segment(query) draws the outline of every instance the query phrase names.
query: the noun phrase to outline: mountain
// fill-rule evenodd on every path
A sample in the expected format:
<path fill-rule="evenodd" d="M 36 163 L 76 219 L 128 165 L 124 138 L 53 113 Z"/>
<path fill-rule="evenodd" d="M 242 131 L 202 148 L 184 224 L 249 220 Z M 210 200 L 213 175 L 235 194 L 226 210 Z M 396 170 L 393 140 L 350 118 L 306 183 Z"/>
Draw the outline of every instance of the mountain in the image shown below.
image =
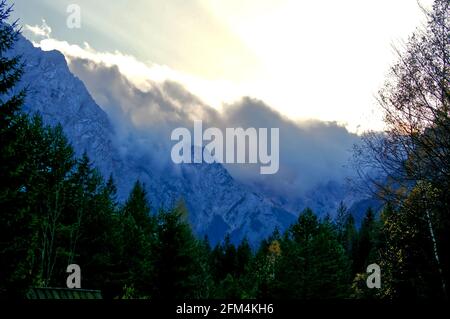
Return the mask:
<path fill-rule="evenodd" d="M 222 239 L 226 233 L 230 234 L 233 241 L 237 242 L 246 236 L 253 245 L 271 233 L 277 227 L 282 230 L 295 220 L 295 215 L 261 195 L 250 190 L 235 180 L 221 164 L 183 164 L 178 167 L 176 173 L 168 173 L 164 170 L 152 168 L 150 155 L 123 152 L 116 143 L 116 133 L 107 115 L 91 96 L 82 81 L 71 73 L 63 55 L 57 51 L 44 51 L 33 46 L 28 40 L 21 36 L 11 55 L 22 54 L 25 65 L 25 73 L 18 89 L 27 86 L 27 95 L 24 110 L 30 113 L 40 113 L 45 123 L 52 125 L 61 124 L 77 155 L 81 155 L 85 151 L 104 176 L 113 175 L 117 184 L 119 199 L 124 200 L 137 178 L 145 184 L 153 210 L 163 207 L 167 208 L 173 206 L 179 199 L 184 199 L 190 214 L 190 221 L 195 232 L 200 236 L 207 234 L 213 244 Z"/>

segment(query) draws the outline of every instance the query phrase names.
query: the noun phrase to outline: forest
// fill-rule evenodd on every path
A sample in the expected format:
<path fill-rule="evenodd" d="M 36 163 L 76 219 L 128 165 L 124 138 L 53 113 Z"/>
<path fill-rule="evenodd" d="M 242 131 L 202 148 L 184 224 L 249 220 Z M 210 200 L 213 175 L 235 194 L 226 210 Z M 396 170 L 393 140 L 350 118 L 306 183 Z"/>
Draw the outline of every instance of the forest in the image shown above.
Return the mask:
<path fill-rule="evenodd" d="M 354 150 L 355 164 L 366 186 L 385 203 L 381 211 L 367 210 L 361 225 L 357 225 L 343 202 L 337 210 L 320 219 L 308 208 L 299 213 L 297 221 L 284 231 L 276 230 L 253 248 L 246 239 L 235 246 L 228 235 L 213 248 L 207 238 L 197 238 L 190 228 L 188 211 L 182 200 L 172 209 L 152 211 L 143 183 L 137 180 L 126 202 L 120 204 L 116 197 L 116 186 L 112 176 L 103 177 L 92 164 L 87 154 L 77 158 L 61 126 L 52 127 L 45 125 L 39 115 L 30 115 L 21 110 L 26 100 L 26 90 L 14 90 L 23 75 L 23 62 L 20 56 L 9 57 L 7 53 L 14 45 L 20 30 L 17 23 L 6 24 L 12 8 L 3 0 L 0 6 L 0 298 L 24 298 L 29 287 L 65 287 L 67 275 L 66 270 L 68 264 L 79 264 L 82 271 L 82 288 L 101 290 L 104 299 L 203 299 L 229 298 L 258 299 L 262 298 L 285 299 L 448 299 L 450 272 L 450 96 L 449 83 L 450 9 L 448 0 L 436 0 L 432 11 L 428 12 L 428 24 L 414 34 L 403 48 L 398 49 L 399 61 L 392 68 L 378 97 L 378 101 L 385 114 L 386 132 L 369 132 L 363 135 L 363 143 Z M 381 270 L 381 289 L 369 289 L 366 284 L 368 264 L 377 263 Z M 383 178 L 373 178 L 368 172 L 384 172 Z"/>

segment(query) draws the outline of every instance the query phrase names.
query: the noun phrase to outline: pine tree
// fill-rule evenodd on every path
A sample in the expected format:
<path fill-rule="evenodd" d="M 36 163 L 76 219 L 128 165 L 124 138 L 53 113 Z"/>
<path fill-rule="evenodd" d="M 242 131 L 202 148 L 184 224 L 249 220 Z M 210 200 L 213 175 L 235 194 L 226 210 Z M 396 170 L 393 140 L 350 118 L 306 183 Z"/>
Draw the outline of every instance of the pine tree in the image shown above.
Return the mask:
<path fill-rule="evenodd" d="M 274 279 L 270 288 L 272 297 L 281 298 L 307 299 L 316 298 L 339 298 L 347 296 L 349 292 L 349 262 L 342 245 L 338 242 L 335 227 L 327 220 L 321 223 L 311 209 L 306 209 L 300 215 L 296 224 L 291 227 L 288 233 L 284 238 L 281 245 L 281 256 L 278 260 L 275 267 Z"/>
<path fill-rule="evenodd" d="M 248 267 L 251 262 L 252 257 L 252 253 L 251 248 L 249 242 L 247 238 L 244 238 L 239 245 L 236 252 L 236 266 L 235 275 L 238 277 L 245 275 L 248 270 Z"/>
<path fill-rule="evenodd" d="M 78 161 L 76 168 L 70 178 L 70 203 L 65 213 L 70 215 L 67 225 L 70 248 L 66 263 L 78 263 L 83 268 L 83 284 L 84 288 L 101 289 L 111 289 L 117 294 L 121 288 L 117 287 L 112 272 L 117 269 L 120 257 L 118 231 L 118 214 L 115 199 L 115 186 L 112 178 L 105 182 L 97 169 L 92 166 L 86 153 Z"/>
<path fill-rule="evenodd" d="M 226 235 L 222 243 L 218 243 L 214 249 L 212 253 L 212 259 L 213 275 L 216 283 L 220 283 L 229 274 L 233 276 L 235 273 L 237 265 L 237 259 L 236 248 L 231 242 L 230 234 L 226 234 Z"/>
<path fill-rule="evenodd" d="M 348 210 L 345 204 L 341 201 L 336 212 L 335 225 L 338 236 L 338 240 L 342 243 L 341 244 L 345 246 L 346 242 L 346 232 L 349 219 L 351 215 Z"/>
<path fill-rule="evenodd" d="M 137 180 L 128 199 L 122 209 L 120 221 L 120 231 L 122 272 L 124 276 L 122 286 L 123 288 L 127 287 L 133 289 L 137 295 L 132 297 L 142 296 L 149 297 L 153 292 L 153 288 L 151 284 L 153 269 L 154 252 L 156 243 L 156 237 L 157 227 L 155 217 L 150 214 L 150 206 L 147 199 L 147 195 L 143 184 Z"/>
<path fill-rule="evenodd" d="M 210 287 L 204 287 L 209 281 L 201 281 L 198 279 L 208 275 L 207 259 L 201 259 L 197 258 L 201 251 L 201 244 L 194 236 L 188 223 L 188 213 L 183 201 L 173 209 L 167 212 L 160 212 L 158 218 L 158 240 L 153 249 L 155 256 L 155 265 L 153 285 L 154 289 L 153 298 L 162 299 L 199 298 L 199 296 L 204 296 L 204 291 L 208 291 Z"/>
<path fill-rule="evenodd" d="M 24 101 L 25 91 L 14 92 L 23 74 L 23 66 L 20 55 L 11 57 L 9 52 L 13 47 L 18 38 L 19 34 L 17 23 L 9 24 L 7 21 L 12 11 L 12 7 L 8 6 L 5 0 L 0 0 L 0 7 L 0 212 L 0 297 L 9 297 L 23 294 L 30 280 L 28 273 L 29 272 L 27 258 L 29 252 L 28 247 L 32 237 L 30 230 L 31 217 L 26 214 L 25 191 L 24 185 L 26 177 L 22 170 L 26 167 L 26 154 L 21 153 L 19 158 L 14 152 L 22 146 L 18 144 L 19 127 L 28 122 L 19 114 Z"/>
<path fill-rule="evenodd" d="M 361 226 L 358 236 L 358 240 L 356 246 L 356 252 L 354 255 L 353 268 L 354 266 L 354 272 L 365 272 L 367 266 L 373 262 L 380 262 L 374 259 L 375 257 L 377 247 L 376 244 L 376 237 L 377 227 L 375 217 L 373 210 L 369 207 L 363 220 Z"/>
<path fill-rule="evenodd" d="M 0 3 L 0 70 L 1 74 L 0 85 L 0 127 L 1 135 L 11 133 L 13 127 L 15 123 L 17 113 L 20 111 L 24 101 L 25 95 L 25 90 L 21 90 L 15 95 L 13 91 L 23 75 L 23 64 L 20 56 L 8 57 L 8 51 L 12 49 L 19 36 L 20 32 L 17 27 L 17 21 L 12 24 L 8 24 L 7 21 L 12 11 L 12 6 L 7 5 L 6 0 L 2 0 Z M 0 145 L 4 145 L 5 140 L 4 139 Z"/>
<path fill-rule="evenodd" d="M 202 241 L 197 241 L 196 245 L 196 249 L 194 251 L 195 255 L 194 257 L 197 263 L 197 269 L 192 276 L 192 281 L 194 286 L 199 288 L 192 293 L 193 298 L 200 299 L 206 299 L 214 297 L 214 284 L 210 261 L 211 259 L 211 249 L 208 238 L 206 235 Z"/>
<path fill-rule="evenodd" d="M 150 236 L 150 232 L 154 231 L 154 222 L 152 218 L 150 218 L 150 204 L 147 198 L 147 193 L 145 190 L 145 186 L 137 180 L 132 190 L 129 198 L 125 204 L 123 211 L 123 216 L 132 218 L 137 226 L 145 233 L 149 234 Z"/>
<path fill-rule="evenodd" d="M 356 253 L 357 239 L 357 232 L 355 224 L 354 218 L 347 208 L 342 201 L 338 207 L 336 219 L 335 225 L 336 224 L 337 237 L 339 242 L 344 248 L 348 257 L 351 259 L 353 259 Z"/>
<path fill-rule="evenodd" d="M 356 272 L 354 262 L 356 258 L 358 241 L 358 234 L 353 216 L 350 213 L 345 224 L 344 233 L 340 241 L 341 244 L 344 248 L 349 259 L 350 259 L 352 272 L 353 276 Z"/>

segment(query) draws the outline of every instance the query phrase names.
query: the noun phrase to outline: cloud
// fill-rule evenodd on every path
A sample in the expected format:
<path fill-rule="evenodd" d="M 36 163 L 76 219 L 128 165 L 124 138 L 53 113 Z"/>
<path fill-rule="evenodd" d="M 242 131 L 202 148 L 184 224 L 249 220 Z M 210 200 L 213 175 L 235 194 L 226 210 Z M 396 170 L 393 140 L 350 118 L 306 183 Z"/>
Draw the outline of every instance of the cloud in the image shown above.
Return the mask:
<path fill-rule="evenodd" d="M 274 175 L 261 175 L 254 171 L 241 166 L 231 165 L 227 166 L 229 171 L 246 183 L 252 184 L 272 195 L 294 199 L 302 196 L 306 192 L 330 181 L 336 181 L 343 182 L 345 178 L 353 174 L 346 168 L 351 152 L 352 146 L 359 141 L 359 137 L 349 132 L 343 127 L 334 122 L 325 122 L 314 120 L 296 122 L 288 119 L 272 109 L 262 101 L 249 98 L 244 98 L 238 102 L 227 106 L 223 115 L 226 125 L 249 127 L 280 127 L 280 171 Z"/>
<path fill-rule="evenodd" d="M 115 127 L 117 135 L 117 142 L 123 155 L 138 154 L 151 160 L 150 165 L 166 169 L 170 166 L 170 151 L 171 145 L 170 138 L 171 130 L 179 126 L 190 127 L 193 120 L 205 118 L 216 123 L 219 116 L 218 111 L 208 106 L 177 83 L 169 81 L 157 82 L 148 79 L 145 89 L 139 87 L 120 72 L 120 68 L 114 65 L 110 66 L 104 63 L 98 63 L 92 60 L 72 57 L 69 64 L 70 70 L 82 80 L 95 100 L 108 114 Z"/>
<path fill-rule="evenodd" d="M 297 199 L 307 192 L 331 181 L 341 181 L 353 173 L 345 167 L 350 157 L 352 147 L 360 138 L 335 122 L 324 122 L 316 120 L 302 121 L 294 121 L 284 116 L 260 100 L 246 97 L 224 104 L 221 109 L 215 109 L 179 81 L 180 76 L 168 68 L 147 65 L 130 56 L 119 53 L 97 52 L 86 44 L 82 47 L 51 39 L 47 39 L 40 42 L 42 49 L 56 48 L 63 52 L 68 60 L 71 71 L 82 80 L 95 100 L 109 115 L 117 133 L 117 142 L 124 156 L 144 156 L 148 164 L 158 168 L 163 174 L 174 170 L 170 160 L 170 150 L 174 143 L 170 139 L 171 131 L 178 126 L 193 129 L 193 120 L 202 119 L 205 127 L 217 127 L 223 129 L 229 127 L 280 128 L 280 169 L 276 175 L 259 175 L 259 165 L 248 165 L 226 164 L 225 166 L 234 178 L 274 198 Z"/>
<path fill-rule="evenodd" d="M 27 31 L 31 32 L 32 35 L 45 38 L 50 38 L 50 37 L 52 30 L 50 26 L 48 25 L 47 24 L 45 19 L 42 19 L 42 23 L 40 26 L 38 25 L 31 26 L 27 24 L 24 25 L 24 30 Z"/>
<path fill-rule="evenodd" d="M 231 82 L 223 80 L 218 81 L 206 80 L 175 70 L 167 66 L 149 62 L 145 63 L 136 59 L 134 56 L 125 54 L 118 51 L 110 52 L 100 52 L 95 50 L 86 42 L 81 46 L 51 38 L 47 38 L 32 42 L 33 44 L 46 51 L 53 50 L 58 50 L 64 54 L 69 63 L 73 59 L 85 59 L 109 67 L 116 66 L 121 74 L 130 81 L 133 85 L 142 90 L 149 89 L 152 82 L 158 82 L 171 81 L 179 83 L 198 96 L 209 105 L 219 109 L 223 101 L 232 101 L 243 94 Z"/>

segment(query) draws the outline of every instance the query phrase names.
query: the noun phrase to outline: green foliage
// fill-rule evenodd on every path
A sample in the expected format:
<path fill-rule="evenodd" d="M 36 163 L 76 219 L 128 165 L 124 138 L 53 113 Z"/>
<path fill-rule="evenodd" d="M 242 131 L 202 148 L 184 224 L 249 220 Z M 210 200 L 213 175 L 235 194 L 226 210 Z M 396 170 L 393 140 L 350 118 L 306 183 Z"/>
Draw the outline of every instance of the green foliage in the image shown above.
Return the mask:
<path fill-rule="evenodd" d="M 450 2 L 446 0 L 435 0 L 431 11 L 424 10 L 429 22 L 413 34 L 402 50 L 397 50 L 399 60 L 391 69 L 391 73 L 379 95 L 379 102 L 383 110 L 386 129 L 383 135 L 377 134 L 367 134 L 363 139 L 363 147 L 358 149 L 357 155 L 360 159 L 360 168 L 367 172 L 373 168 L 386 174 L 384 183 L 372 183 L 380 196 L 389 203 L 382 217 L 382 224 L 380 229 L 371 230 L 370 221 L 366 221 L 360 235 L 356 267 L 359 272 L 366 260 L 380 259 L 383 272 L 384 283 L 380 293 L 381 297 L 393 299 L 413 298 L 448 299 L 450 274 L 450 209 L 448 192 L 450 185 L 450 91 L 449 87 L 450 43 L 449 39 L 450 21 Z M 373 254 L 373 240 L 374 236 L 377 248 L 378 256 Z"/>
<path fill-rule="evenodd" d="M 202 255 L 206 250 L 204 244 L 195 238 L 187 221 L 187 210 L 182 202 L 170 211 L 164 212 L 160 212 L 158 216 L 157 237 L 157 242 L 153 249 L 155 263 L 154 266 L 153 294 L 154 298 L 193 298 L 208 297 L 209 285 L 209 272 L 207 259 Z"/>
<path fill-rule="evenodd" d="M 333 223 L 330 215 L 320 220 L 311 209 L 305 209 L 291 227 L 282 233 L 277 229 L 257 247 L 251 247 L 246 238 L 236 246 L 229 235 L 211 250 L 207 238 L 200 240 L 195 237 L 189 223 L 189 212 L 183 202 L 170 209 L 153 212 L 144 185 L 137 180 L 123 206 L 118 203 L 113 176 L 105 181 L 86 154 L 77 159 L 60 126 L 48 127 L 39 116 L 28 116 L 20 112 L 25 96 L 24 91 L 14 92 L 23 71 L 20 57 L 7 57 L 6 52 L 13 47 L 18 33 L 15 25 L 4 24 L 11 11 L 4 1 L 0 3 L 0 298 L 23 297 L 28 287 L 65 286 L 67 264 L 76 263 L 82 267 L 82 288 L 101 289 L 105 298 L 150 298 L 154 299 L 185 298 L 275 298 L 318 299 L 351 298 L 446 298 L 450 270 L 450 199 L 447 175 L 427 161 L 419 163 L 434 178 L 417 181 L 400 190 L 408 196 L 394 206 L 388 202 L 379 219 L 372 209 L 368 210 L 358 231 L 353 217 L 342 202 Z M 442 127 L 448 124 L 448 114 L 444 112 L 437 119 L 435 127 L 424 132 L 428 141 L 439 142 L 450 140 Z M 367 277 L 366 268 L 371 263 L 380 264 L 382 272 L 382 289 L 369 291 L 365 283 Z M 404 165 L 411 171 L 415 170 L 417 157 L 411 156 Z M 435 7 L 448 10 L 448 2 L 437 0 Z"/>
<path fill-rule="evenodd" d="M 440 246 L 436 246 L 436 252 L 433 248 L 433 243 L 438 241 L 438 234 L 443 230 L 437 224 L 441 210 L 439 201 L 437 199 L 439 191 L 428 184 L 418 184 L 412 191 L 407 200 L 395 212 L 391 208 L 384 213 L 382 231 L 386 237 L 386 243 L 383 252 L 382 266 L 385 272 L 385 286 L 382 291 L 383 297 L 400 299 L 419 298 L 445 298 L 445 293 L 443 289 L 442 262 L 437 256 L 446 255 Z M 434 234 L 434 241 L 431 234 Z"/>
<path fill-rule="evenodd" d="M 0 296 L 20 294 L 29 281 L 26 272 L 26 266 L 24 262 L 28 254 L 27 242 L 30 238 L 29 227 L 32 217 L 25 213 L 23 187 L 26 177 L 23 171 L 26 166 L 26 157 L 21 153 L 16 155 L 16 150 L 20 149 L 19 138 L 22 133 L 19 129 L 25 121 L 17 114 L 23 105 L 24 91 L 14 95 L 13 89 L 20 79 L 23 72 L 23 68 L 19 57 L 7 58 L 6 53 L 13 47 L 18 34 L 16 24 L 10 25 L 5 23 L 12 11 L 3 0 L 0 3 L 0 205 L 1 209 L 0 230 Z"/>
<path fill-rule="evenodd" d="M 125 205 L 121 208 L 119 220 L 119 240 L 118 247 L 120 247 L 119 260 L 119 264 L 120 272 L 124 275 L 121 279 L 122 285 L 132 287 L 138 293 L 147 296 L 151 293 L 149 284 L 153 270 L 151 248 L 155 240 L 156 224 L 156 218 L 150 214 L 150 207 L 147 199 L 147 195 L 143 186 L 138 180 L 135 184 Z"/>
<path fill-rule="evenodd" d="M 20 111 L 24 101 L 25 94 L 24 90 L 14 94 L 13 89 L 20 80 L 23 73 L 23 66 L 20 56 L 7 57 L 6 53 L 13 48 L 19 34 L 16 22 L 11 25 L 6 22 L 12 11 L 12 7 L 7 5 L 5 0 L 0 1 L 0 90 L 0 127 L 1 135 L 8 133 L 13 134 L 15 125 L 17 112 Z M 0 141 L 5 143 L 5 140 Z"/>
<path fill-rule="evenodd" d="M 355 252 L 353 256 L 353 273 L 365 272 L 365 268 L 370 264 L 377 261 L 377 255 L 376 257 L 377 249 L 376 237 L 377 235 L 377 224 L 373 210 L 370 207 L 366 212 L 366 214 L 362 222 L 361 228 L 358 235 L 356 244 L 354 248 Z"/>
<path fill-rule="evenodd" d="M 306 209 L 299 217 L 297 223 L 293 225 L 281 243 L 281 254 L 275 261 L 274 279 L 272 283 L 274 290 L 274 297 L 281 298 L 307 299 L 324 298 L 339 298 L 347 296 L 349 287 L 349 261 L 342 246 L 338 241 L 335 227 L 327 220 L 321 222 L 310 209 Z"/>

